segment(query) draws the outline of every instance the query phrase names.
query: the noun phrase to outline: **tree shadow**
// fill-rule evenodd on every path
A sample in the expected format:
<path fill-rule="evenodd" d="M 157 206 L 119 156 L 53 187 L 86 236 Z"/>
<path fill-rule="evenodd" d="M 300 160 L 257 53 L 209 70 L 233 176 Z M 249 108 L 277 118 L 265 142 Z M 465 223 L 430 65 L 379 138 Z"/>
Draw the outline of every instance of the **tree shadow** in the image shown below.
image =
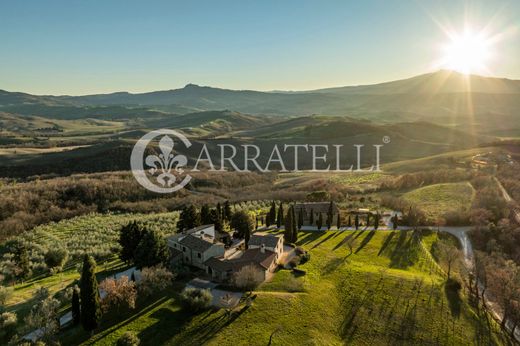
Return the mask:
<path fill-rule="evenodd" d="M 306 232 L 304 236 L 297 241 L 296 244 L 300 246 L 308 244 L 313 242 L 321 237 L 327 233 L 323 231 L 308 231 L 310 232 Z"/>
<path fill-rule="evenodd" d="M 377 231 L 373 230 L 369 232 L 362 241 L 359 246 L 356 250 L 355 252 L 356 254 L 362 250 L 370 241 L 372 239 L 376 232 Z"/>
<path fill-rule="evenodd" d="M 164 344 L 168 342 L 178 345 L 194 346 L 202 345 L 215 336 L 218 332 L 232 323 L 243 313 L 248 310 L 249 306 L 244 306 L 238 311 L 231 312 L 231 314 L 206 312 L 210 317 L 206 316 L 200 321 L 192 325 L 186 323 L 191 320 L 186 318 L 186 313 L 179 311 L 172 311 L 168 309 L 160 309 L 150 316 L 158 320 L 157 323 L 144 330 L 139 333 L 140 340 L 144 340 L 143 345 L 157 345 Z"/>
<path fill-rule="evenodd" d="M 389 233 L 385 239 L 385 240 L 381 248 L 378 253 L 378 256 L 380 256 L 385 250 L 388 246 L 392 240 L 396 233 L 394 232 L 390 232 L 392 233 Z"/>
<path fill-rule="evenodd" d="M 414 231 L 409 237 L 410 231 L 401 230 L 395 246 L 390 256 L 391 261 L 390 266 L 392 268 L 406 269 L 415 264 L 415 262 L 419 259 L 420 251 L 420 233 Z"/>
<path fill-rule="evenodd" d="M 343 258 L 334 258 L 327 262 L 325 266 L 322 269 L 322 274 L 327 275 L 333 272 L 340 266 L 345 262 L 348 256 L 347 256 Z"/>
<path fill-rule="evenodd" d="M 311 249 L 313 249 L 319 246 L 330 239 L 334 236 L 334 233 L 330 233 L 330 234 L 319 242 L 314 245 L 313 245 Z"/>
<path fill-rule="evenodd" d="M 346 244 L 349 240 L 353 238 L 355 234 L 354 233 L 350 233 L 333 248 L 333 252 L 334 251 L 338 249 L 342 246 Z"/>
<path fill-rule="evenodd" d="M 460 292 L 461 287 L 458 282 L 452 279 L 448 279 L 444 285 L 444 289 L 448 302 L 449 307 L 452 314 L 455 318 L 459 318 L 461 313 L 462 297 L 461 299 Z"/>

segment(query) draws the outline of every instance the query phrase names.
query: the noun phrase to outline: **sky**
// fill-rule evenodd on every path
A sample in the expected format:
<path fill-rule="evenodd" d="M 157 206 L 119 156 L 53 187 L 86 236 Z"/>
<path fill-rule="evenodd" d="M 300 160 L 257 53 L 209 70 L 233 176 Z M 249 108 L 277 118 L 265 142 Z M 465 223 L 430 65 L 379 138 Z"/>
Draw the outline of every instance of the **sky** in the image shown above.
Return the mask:
<path fill-rule="evenodd" d="M 477 30 L 484 29 L 493 36 L 493 58 L 484 74 L 520 80 L 520 1 L 419 1 L 415 0 L 377 1 L 297 1 L 293 0 L 275 1 L 127 1 L 68 0 L 60 1 L 14 1 L 0 0 L 0 89 L 38 94 L 60 94 L 76 95 L 122 91 L 139 92 L 180 88 L 189 83 L 233 89 L 278 90 L 307 90 L 327 87 L 375 83 L 405 78 L 435 70 L 442 54 L 442 46 L 448 39 L 446 31 L 461 31 L 468 23 Z"/>

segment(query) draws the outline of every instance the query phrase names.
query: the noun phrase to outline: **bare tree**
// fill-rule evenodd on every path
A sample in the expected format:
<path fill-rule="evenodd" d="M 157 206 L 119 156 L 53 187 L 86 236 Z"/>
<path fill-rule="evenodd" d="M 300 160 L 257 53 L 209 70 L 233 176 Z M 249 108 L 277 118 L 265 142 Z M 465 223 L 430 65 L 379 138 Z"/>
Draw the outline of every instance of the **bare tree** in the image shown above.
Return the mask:
<path fill-rule="evenodd" d="M 137 296 L 137 292 L 135 287 L 135 283 L 126 276 L 123 276 L 118 279 L 109 278 L 100 283 L 100 290 L 106 294 L 101 301 L 101 306 L 104 312 L 106 312 L 115 307 L 118 311 L 122 307 L 134 308 Z"/>
<path fill-rule="evenodd" d="M 264 281 L 264 273 L 253 265 L 248 265 L 241 268 L 234 276 L 234 280 L 236 287 L 240 288 L 244 290 L 251 291 L 253 290 Z"/>
<path fill-rule="evenodd" d="M 489 289 L 493 298 L 499 305 L 503 312 L 502 327 L 505 327 L 508 320 L 514 321 L 517 313 L 518 303 L 520 300 L 520 268 L 512 261 L 503 261 L 495 262 L 488 267 L 488 273 Z"/>
<path fill-rule="evenodd" d="M 356 240 L 352 233 L 352 235 L 347 239 L 346 244 L 347 248 L 348 246 L 349 252 L 349 253 L 347 257 L 351 255 L 352 255 L 353 251 L 354 246 L 355 248 Z"/>
<path fill-rule="evenodd" d="M 51 297 L 47 297 L 33 306 L 29 314 L 25 319 L 25 323 L 30 328 L 39 330 L 40 332 L 41 339 L 45 341 L 52 341 L 59 330 L 58 310 L 60 305 L 59 301 Z"/>
<path fill-rule="evenodd" d="M 439 259 L 444 265 L 446 267 L 448 278 L 449 279 L 451 278 L 451 274 L 453 267 L 457 265 L 460 260 L 461 256 L 461 251 L 454 245 L 450 241 L 446 240 L 439 240 L 437 243 L 437 247 Z"/>
<path fill-rule="evenodd" d="M 160 265 L 159 266 L 144 268 L 142 269 L 141 274 L 140 280 L 137 286 L 139 292 L 147 296 L 150 296 L 156 292 L 162 291 L 171 286 L 174 279 L 175 275 L 167 269 Z"/>

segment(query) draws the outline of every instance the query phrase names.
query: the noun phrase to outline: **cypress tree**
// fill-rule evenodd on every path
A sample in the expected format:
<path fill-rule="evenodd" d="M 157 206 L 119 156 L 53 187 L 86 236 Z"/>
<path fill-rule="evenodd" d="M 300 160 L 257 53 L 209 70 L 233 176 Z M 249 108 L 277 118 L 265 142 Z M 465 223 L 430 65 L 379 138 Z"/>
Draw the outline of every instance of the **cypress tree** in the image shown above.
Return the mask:
<path fill-rule="evenodd" d="M 204 224 L 210 224 L 212 220 L 211 221 L 210 209 L 208 205 L 206 204 L 204 204 L 201 208 L 200 215 L 201 223 Z"/>
<path fill-rule="evenodd" d="M 322 213 L 319 213 L 318 220 L 317 219 L 317 224 L 318 230 L 321 230 L 322 224 L 323 222 Z"/>
<path fill-rule="evenodd" d="M 294 243 L 297 241 L 298 237 L 298 232 L 299 228 L 298 225 L 298 221 L 295 214 L 294 206 L 293 205 L 290 207 L 290 211 L 292 216 L 292 226 L 293 236 L 292 238 Z"/>
<path fill-rule="evenodd" d="M 341 218 L 340 213 L 338 210 L 337 221 L 337 229 L 339 230 L 341 226 Z"/>
<path fill-rule="evenodd" d="M 284 203 L 280 202 L 276 223 L 278 228 L 280 228 L 282 224 L 283 222 L 284 224 L 284 215 L 283 204 Z"/>
<path fill-rule="evenodd" d="M 218 217 L 222 220 L 223 218 L 223 214 L 221 206 L 220 202 L 219 204 L 218 202 L 216 208 Z"/>
<path fill-rule="evenodd" d="M 289 208 L 287 215 L 285 219 L 285 224 L 284 237 L 285 239 L 288 243 L 292 243 L 293 241 L 293 236 L 294 236 L 292 214 Z"/>
<path fill-rule="evenodd" d="M 224 204 L 224 212 L 223 210 L 224 215 L 223 219 L 229 222 L 231 219 L 232 213 L 229 201 L 227 199 Z"/>
<path fill-rule="evenodd" d="M 377 230 L 379 226 L 379 222 L 380 218 L 379 212 L 377 212 L 375 216 L 374 225 L 374 229 Z"/>
<path fill-rule="evenodd" d="M 71 300 L 72 310 L 73 325 L 77 325 L 80 323 L 81 319 L 80 297 L 80 295 L 79 290 L 76 286 L 73 290 L 72 301 Z"/>
<path fill-rule="evenodd" d="M 355 222 L 354 220 L 355 225 L 355 229 L 358 230 L 359 228 L 359 214 L 356 214 L 355 217 Z"/>
<path fill-rule="evenodd" d="M 268 215 L 266 219 L 266 223 L 267 227 L 268 227 L 273 224 L 275 224 L 276 218 L 276 205 L 274 201 L 272 201 L 271 207 Z"/>
<path fill-rule="evenodd" d="M 298 229 L 300 230 L 303 225 L 303 208 L 300 208 L 298 216 Z"/>
<path fill-rule="evenodd" d="M 215 230 L 219 232 L 223 231 L 223 225 L 222 220 L 218 217 L 218 213 L 216 209 L 212 209 L 210 212 L 210 218 L 211 222 L 210 223 L 214 224 Z"/>
<path fill-rule="evenodd" d="M 311 226 L 314 225 L 314 211 L 315 210 L 311 209 L 311 212 L 309 221 Z"/>
<path fill-rule="evenodd" d="M 101 316 L 100 299 L 97 279 L 95 275 L 96 263 L 94 259 L 89 255 L 85 254 L 84 258 L 81 278 L 80 283 L 80 309 L 81 313 L 80 318 L 83 328 L 87 331 L 91 332 L 99 326 Z"/>
<path fill-rule="evenodd" d="M 397 214 L 395 215 L 394 216 L 392 222 L 393 230 L 396 230 L 398 226 L 398 218 Z"/>
<path fill-rule="evenodd" d="M 348 220 L 348 224 L 347 225 L 348 227 L 352 227 L 352 224 L 351 215 L 349 215 Z"/>
<path fill-rule="evenodd" d="M 327 227 L 330 231 L 331 225 L 332 227 L 333 217 L 333 202 L 331 201 L 328 209 L 327 216 Z"/>

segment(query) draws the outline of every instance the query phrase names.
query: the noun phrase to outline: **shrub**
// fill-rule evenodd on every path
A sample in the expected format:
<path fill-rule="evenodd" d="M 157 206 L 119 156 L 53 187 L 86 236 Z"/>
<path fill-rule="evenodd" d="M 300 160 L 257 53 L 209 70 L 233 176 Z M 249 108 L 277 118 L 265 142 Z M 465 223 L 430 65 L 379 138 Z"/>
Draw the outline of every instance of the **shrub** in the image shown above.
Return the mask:
<path fill-rule="evenodd" d="M 301 247 L 296 247 L 294 251 L 295 251 L 296 255 L 298 255 L 298 256 L 303 254 L 307 252 Z"/>
<path fill-rule="evenodd" d="M 0 315 L 0 338 L 2 338 L 6 341 L 8 341 L 13 337 L 16 332 L 17 319 L 17 315 L 15 313 L 11 312 L 5 312 Z"/>
<path fill-rule="evenodd" d="M 137 335 L 133 332 L 127 331 L 117 340 L 117 346 L 137 346 L 141 343 Z"/>
<path fill-rule="evenodd" d="M 300 258 L 300 264 L 303 264 L 309 261 L 310 260 L 310 256 L 311 256 L 309 252 L 306 252 L 304 253 L 299 256 Z"/>
<path fill-rule="evenodd" d="M 296 268 L 300 263 L 300 258 L 299 256 L 295 256 L 288 262 L 288 266 L 291 268 Z"/>
<path fill-rule="evenodd" d="M 41 340 L 48 341 L 52 341 L 59 330 L 59 324 L 58 313 L 60 302 L 52 297 L 48 297 L 43 300 L 38 301 L 31 309 L 30 313 L 25 319 L 25 324 L 32 329 L 41 329 L 42 333 Z"/>
<path fill-rule="evenodd" d="M 212 297 L 211 293 L 208 289 L 186 288 L 182 292 L 180 296 L 180 300 L 182 307 L 188 311 L 196 312 L 207 309 L 211 305 Z"/>
<path fill-rule="evenodd" d="M 0 305 L 5 305 L 8 299 L 11 297 L 12 293 L 12 289 L 7 287 L 1 286 L 0 287 Z"/>
<path fill-rule="evenodd" d="M 147 296 L 150 296 L 156 292 L 164 290 L 170 286 L 175 277 L 175 275 L 161 265 L 153 267 L 143 268 L 141 272 L 141 277 L 139 282 L 137 286 L 139 292 Z"/>
<path fill-rule="evenodd" d="M 51 248 L 45 253 L 44 260 L 48 268 L 52 271 L 56 272 L 61 271 L 68 259 L 68 251 L 64 248 L 59 247 L 57 248 Z"/>
<path fill-rule="evenodd" d="M 252 291 L 260 284 L 264 281 L 264 274 L 258 269 L 252 265 L 248 265 L 243 267 L 235 274 L 234 279 L 235 286 L 240 289 Z"/>

